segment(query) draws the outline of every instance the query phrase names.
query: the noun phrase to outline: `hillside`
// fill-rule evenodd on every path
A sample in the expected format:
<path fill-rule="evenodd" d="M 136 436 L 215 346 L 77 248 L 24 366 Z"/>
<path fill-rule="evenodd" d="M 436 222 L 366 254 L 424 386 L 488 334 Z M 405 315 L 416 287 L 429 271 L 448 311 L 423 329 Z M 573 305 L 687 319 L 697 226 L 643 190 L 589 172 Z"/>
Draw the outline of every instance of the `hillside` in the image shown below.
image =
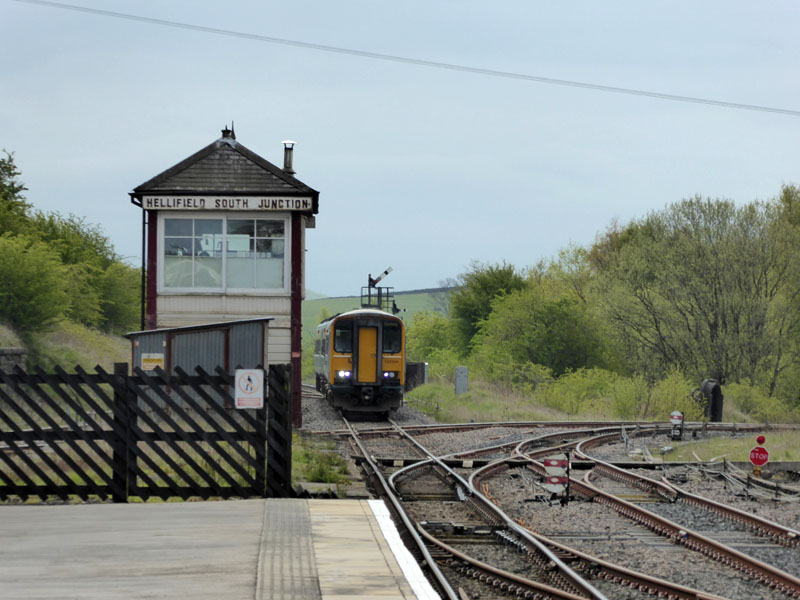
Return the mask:
<path fill-rule="evenodd" d="M 55 365 L 61 365 L 67 372 L 72 372 L 77 364 L 90 371 L 98 364 L 108 371 L 112 371 L 114 362 L 130 362 L 131 356 L 130 342 L 121 336 L 103 333 L 97 330 L 80 324 L 65 320 L 54 325 L 48 332 L 32 334 L 26 338 L 27 343 L 10 328 L 0 323 L 0 347 L 22 347 L 28 350 L 28 367 L 35 365 L 49 371 Z"/>
<path fill-rule="evenodd" d="M 328 315 L 333 315 L 355 309 L 360 308 L 360 296 L 309 299 L 303 302 L 302 311 L 303 334 L 305 339 L 310 339 L 320 321 L 323 309 L 327 311 Z M 434 311 L 441 305 L 440 299 L 443 293 L 442 289 L 428 289 L 403 292 L 394 292 L 395 303 L 402 310 L 398 314 L 407 324 L 411 322 L 413 315 L 419 312 Z"/>

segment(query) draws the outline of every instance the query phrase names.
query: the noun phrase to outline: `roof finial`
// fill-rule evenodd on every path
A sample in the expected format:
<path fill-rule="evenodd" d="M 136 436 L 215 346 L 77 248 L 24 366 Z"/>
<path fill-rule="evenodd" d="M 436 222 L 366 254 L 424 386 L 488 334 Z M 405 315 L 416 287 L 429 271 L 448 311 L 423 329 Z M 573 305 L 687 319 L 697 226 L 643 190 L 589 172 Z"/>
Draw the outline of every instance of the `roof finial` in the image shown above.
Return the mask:
<path fill-rule="evenodd" d="M 227 124 L 224 129 L 222 131 L 222 137 L 225 138 L 236 139 L 235 133 L 232 129 L 228 129 Z M 232 127 L 233 125 L 233 120 L 232 122 Z"/>

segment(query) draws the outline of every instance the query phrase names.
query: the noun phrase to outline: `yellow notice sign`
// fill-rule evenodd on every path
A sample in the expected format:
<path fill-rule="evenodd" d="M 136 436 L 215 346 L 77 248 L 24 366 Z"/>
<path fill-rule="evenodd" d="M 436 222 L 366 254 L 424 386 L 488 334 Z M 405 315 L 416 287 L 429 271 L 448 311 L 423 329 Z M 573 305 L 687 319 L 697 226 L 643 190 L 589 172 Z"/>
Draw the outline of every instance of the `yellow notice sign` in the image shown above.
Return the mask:
<path fill-rule="evenodd" d="M 157 367 L 164 369 L 165 364 L 164 359 L 164 353 L 143 353 L 141 356 L 141 369 L 145 371 L 154 371 Z"/>

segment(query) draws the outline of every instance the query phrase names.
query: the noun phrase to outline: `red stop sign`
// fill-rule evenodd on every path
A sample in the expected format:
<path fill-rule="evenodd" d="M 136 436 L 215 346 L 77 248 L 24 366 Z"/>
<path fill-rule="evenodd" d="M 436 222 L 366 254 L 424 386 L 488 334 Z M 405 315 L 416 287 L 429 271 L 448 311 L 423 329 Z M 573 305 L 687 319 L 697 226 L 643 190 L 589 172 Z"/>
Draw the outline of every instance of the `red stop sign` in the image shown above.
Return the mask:
<path fill-rule="evenodd" d="M 751 450 L 750 455 L 750 462 L 755 466 L 762 466 L 767 463 L 769 458 L 769 454 L 766 448 L 760 446 L 756 446 Z"/>

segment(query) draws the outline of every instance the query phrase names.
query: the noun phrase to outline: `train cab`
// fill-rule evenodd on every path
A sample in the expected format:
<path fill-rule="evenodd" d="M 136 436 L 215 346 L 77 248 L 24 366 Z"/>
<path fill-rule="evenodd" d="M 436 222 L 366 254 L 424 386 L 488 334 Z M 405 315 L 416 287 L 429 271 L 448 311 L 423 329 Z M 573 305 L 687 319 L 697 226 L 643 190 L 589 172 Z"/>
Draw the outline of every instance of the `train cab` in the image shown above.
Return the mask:
<path fill-rule="evenodd" d="M 327 397 L 334 407 L 353 412 L 387 413 L 402 406 L 405 380 L 405 325 L 401 319 L 381 310 L 367 308 L 344 313 L 322 322 L 317 329 L 314 362 L 317 389 Z"/>

